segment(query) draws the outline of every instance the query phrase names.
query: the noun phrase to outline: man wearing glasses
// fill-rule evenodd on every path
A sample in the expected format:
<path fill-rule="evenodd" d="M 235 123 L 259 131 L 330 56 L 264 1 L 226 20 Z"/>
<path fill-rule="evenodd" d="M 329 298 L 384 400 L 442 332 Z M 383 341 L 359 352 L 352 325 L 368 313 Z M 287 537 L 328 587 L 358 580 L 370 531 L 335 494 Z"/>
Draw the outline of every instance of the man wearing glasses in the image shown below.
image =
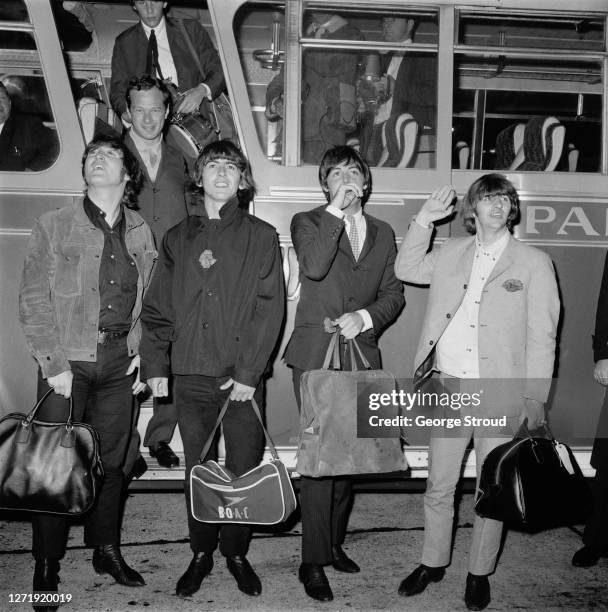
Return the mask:
<path fill-rule="evenodd" d="M 526 417 L 529 430 L 545 423 L 544 405 L 549 392 L 554 365 L 556 336 L 560 305 L 553 264 L 546 254 L 514 238 L 511 232 L 519 217 L 519 197 L 513 185 L 501 174 L 486 174 L 473 183 L 465 197 L 462 213 L 464 225 L 472 237 L 451 239 L 428 252 L 436 222 L 450 216 L 454 210 L 455 192 L 449 185 L 435 190 L 412 222 L 396 260 L 396 276 L 406 282 L 430 285 L 429 301 L 414 363 L 414 382 L 419 383 L 433 373 L 445 390 L 483 389 L 483 399 L 473 416 L 503 416 L 509 429 L 516 429 Z M 466 411 L 446 409 L 454 418 L 463 415 L 464 426 L 455 433 L 433 428 L 429 445 L 429 473 L 424 501 L 425 527 L 421 564 L 400 583 L 399 595 L 412 596 L 423 591 L 429 583 L 441 580 L 450 561 L 454 507 L 454 493 L 460 475 L 463 457 L 470 440 L 474 440 L 478 478 L 484 458 L 492 449 L 506 441 L 505 431 L 496 427 L 480 427 L 466 423 Z M 502 522 L 475 516 L 464 600 L 468 610 L 483 610 L 491 601 L 488 575 L 494 571 L 502 533 Z"/>

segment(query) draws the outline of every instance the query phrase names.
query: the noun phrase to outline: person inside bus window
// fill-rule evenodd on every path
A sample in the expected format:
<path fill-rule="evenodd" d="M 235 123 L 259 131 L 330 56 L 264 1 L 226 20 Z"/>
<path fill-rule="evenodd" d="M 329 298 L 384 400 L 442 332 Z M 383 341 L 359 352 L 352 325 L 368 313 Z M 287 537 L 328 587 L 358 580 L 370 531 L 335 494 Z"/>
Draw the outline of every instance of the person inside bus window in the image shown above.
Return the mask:
<path fill-rule="evenodd" d="M 160 246 L 165 232 L 188 215 L 185 193 L 190 180 L 186 161 L 181 153 L 166 142 L 163 136 L 163 129 L 170 110 L 170 93 L 162 81 L 149 75 L 143 75 L 130 80 L 126 96 L 127 107 L 132 119 L 132 123 L 124 138 L 126 145 L 138 160 L 144 172 L 143 186 L 138 198 L 138 211 L 152 230 L 156 245 Z M 153 414 L 148 424 L 144 438 L 144 445 L 149 448 L 150 455 L 155 458 L 162 467 L 171 468 L 179 465 L 179 459 L 169 445 L 177 423 L 176 409 L 172 401 L 167 398 L 153 398 Z M 135 465 L 138 460 L 137 472 L 141 475 L 144 464 L 143 457 L 138 458 L 139 438 L 136 426 L 133 431 L 133 438 L 125 468 L 127 475 Z"/>
<path fill-rule="evenodd" d="M 133 587 L 145 585 L 142 576 L 125 562 L 120 551 L 120 529 L 124 478 L 122 469 L 131 429 L 133 396 L 146 388 L 138 376 L 139 361 L 140 315 L 143 294 L 149 284 L 156 256 L 151 230 L 134 210 L 142 178 L 137 160 L 119 139 L 97 137 L 86 147 L 82 161 L 82 172 L 86 185 L 85 195 L 73 204 L 42 215 L 34 226 L 27 249 L 19 294 L 20 321 L 28 347 L 39 365 L 37 394 L 40 399 L 50 388 L 54 390 L 39 410 L 39 419 L 54 422 L 64 421 L 69 411 L 68 398 L 72 397 L 74 420 L 84 422 L 95 428 L 100 438 L 100 453 L 105 475 L 95 506 L 84 518 L 84 539 L 87 546 L 93 547 L 93 568 L 97 574 L 109 574 L 120 584 Z M 65 516 L 37 514 L 32 515 L 34 568 L 33 591 L 57 592 L 59 579 L 59 562 L 65 555 L 68 523 Z"/>
<path fill-rule="evenodd" d="M 608 557 L 608 393 L 605 393 L 590 461 L 596 472 L 592 483 L 593 509 L 587 520 L 583 536 L 583 546 L 573 555 L 572 566 L 585 568 L 595 566 L 601 557 Z M 608 387 L 608 254 L 605 261 L 596 313 L 596 321 L 593 339 L 593 348 L 595 365 L 594 372 L 594 380 L 604 387 Z"/>
<path fill-rule="evenodd" d="M 190 471 L 197 463 L 223 405 L 229 402 L 222 424 L 226 450 L 226 468 L 238 476 L 257 466 L 263 455 L 264 433 L 252 407 L 252 398 L 262 408 L 265 375 L 281 329 L 284 313 L 284 285 L 281 254 L 275 228 L 246 211 L 255 190 L 249 164 L 239 148 L 225 139 L 206 146 L 196 162 L 194 176 L 202 198 L 200 215 L 191 215 L 167 232 L 162 241 L 158 265 L 142 311 L 142 372 L 155 397 L 167 397 L 169 377 L 174 376 L 174 393 L 186 464 L 186 502 L 192 561 L 175 586 L 178 597 L 187 597 L 196 593 L 213 566 L 213 552 L 218 546 L 239 589 L 247 595 L 256 596 L 261 593 L 261 582 L 246 557 L 251 537 L 249 525 L 232 523 L 216 524 L 200 522 L 193 517 L 188 492 Z M 218 457 L 213 444 L 205 460 Z"/>
<path fill-rule="evenodd" d="M 549 393 L 554 366 L 560 302 L 553 263 L 547 254 L 513 237 L 511 232 L 519 217 L 519 197 L 515 188 L 503 175 L 493 173 L 482 176 L 471 185 L 465 197 L 462 214 L 465 229 L 472 235 L 467 238 L 453 238 L 429 251 L 433 239 L 435 223 L 451 215 L 454 209 L 455 191 L 448 185 L 435 189 L 411 224 L 397 256 L 395 267 L 397 277 L 409 283 L 430 285 L 430 294 L 413 366 L 414 384 L 420 385 L 431 376 L 449 393 L 467 391 L 483 395 L 483 400 L 472 416 L 504 418 L 506 426 L 489 428 L 466 424 L 467 409 L 457 412 L 447 409 L 453 415 L 465 414 L 464 425 L 450 432 L 440 427 L 432 430 L 429 446 L 429 472 L 424 500 L 425 525 L 421 564 L 401 582 L 398 591 L 401 596 L 413 596 L 425 590 L 430 583 L 440 581 L 450 560 L 454 511 L 454 495 L 466 449 L 473 438 L 478 481 L 483 462 L 488 453 L 511 437 L 525 419 L 531 431 L 546 422 L 544 406 Z M 488 576 L 495 570 L 504 523 L 476 515 L 473 527 L 464 600 L 469 610 L 482 610 L 492 601 Z"/>
<path fill-rule="evenodd" d="M 0 171 L 40 171 L 49 168 L 56 159 L 58 151 L 58 141 L 54 131 L 46 127 L 38 117 L 15 111 L 7 89 L 3 82 L 0 82 Z"/>
<path fill-rule="evenodd" d="M 370 165 L 376 165 L 382 153 L 382 125 L 404 113 L 409 113 L 418 124 L 420 134 L 434 134 L 436 125 L 437 57 L 433 54 L 412 53 L 400 51 L 381 54 L 378 74 L 368 74 L 369 79 L 362 78 L 359 83 L 359 93 L 363 95 L 372 112 L 364 114 L 366 121 L 362 126 L 361 149 Z M 397 43 L 412 43 L 417 23 L 411 17 L 382 17 L 382 36 L 385 41 Z M 397 160 L 390 157 L 383 165 L 390 167 L 396 165 Z M 367 138 L 362 137 L 366 131 L 372 132 Z M 376 53 L 370 56 L 377 58 Z"/>
<path fill-rule="evenodd" d="M 403 287 L 393 272 L 396 253 L 393 231 L 389 225 L 363 212 L 363 206 L 371 192 L 371 176 L 369 168 L 356 150 L 346 146 L 331 148 L 324 156 L 319 167 L 319 181 L 328 205 L 294 215 L 291 225 L 291 234 L 300 269 L 301 291 L 293 332 L 283 358 L 293 370 L 293 385 L 297 403 L 300 408 L 300 383 L 303 372 L 321 368 L 333 333 L 338 333 L 344 370 L 356 367 L 347 356 L 346 341 L 356 339 L 361 350 L 374 369 L 380 367 L 380 354 L 377 342 L 383 330 L 396 319 L 404 304 Z M 316 478 L 301 476 L 300 497 L 302 517 L 302 547 L 299 577 L 308 596 L 319 601 L 330 601 L 334 597 L 323 567 L 330 564 L 339 572 L 356 573 L 361 569 L 343 550 L 350 505 L 352 500 L 352 483 L 349 476 Z"/>
<path fill-rule="evenodd" d="M 168 3 L 158 0 L 132 0 L 130 4 L 139 17 L 139 23 L 122 32 L 116 39 L 113 50 L 111 73 L 110 100 L 113 107 L 127 124 L 131 121 L 124 97 L 131 77 L 147 73 L 164 80 L 173 91 L 176 101 L 174 112 L 182 114 L 196 113 L 204 98 L 214 99 L 225 89 L 225 81 L 219 57 L 207 32 L 196 20 L 186 20 L 182 22 L 198 61 L 193 56 L 183 30 L 178 22 L 164 16 Z"/>
<path fill-rule="evenodd" d="M 359 57 L 357 53 L 352 51 L 321 49 L 307 49 L 303 56 L 302 93 L 302 113 L 301 122 L 302 128 L 301 159 L 306 164 L 318 164 L 326 150 L 335 146 L 345 144 L 348 134 L 355 131 L 356 98 L 355 87 Z M 305 35 L 319 39 L 336 40 L 364 40 L 362 33 L 339 14 L 319 11 L 314 11 L 309 14 L 309 23 L 305 30 Z M 275 120 L 283 115 L 284 68 L 269 83 L 266 93 L 266 115 L 269 120 Z"/>

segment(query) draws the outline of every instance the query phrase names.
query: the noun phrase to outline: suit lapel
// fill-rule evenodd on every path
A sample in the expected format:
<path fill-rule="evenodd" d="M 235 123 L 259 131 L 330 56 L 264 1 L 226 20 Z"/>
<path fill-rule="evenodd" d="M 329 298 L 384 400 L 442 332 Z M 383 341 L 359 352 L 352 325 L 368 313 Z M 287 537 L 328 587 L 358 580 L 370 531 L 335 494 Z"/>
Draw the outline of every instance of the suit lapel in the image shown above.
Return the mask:
<path fill-rule="evenodd" d="M 358 261 L 362 261 L 369 253 L 373 247 L 377 236 L 378 228 L 374 221 L 367 215 L 363 212 L 366 223 L 366 236 L 360 254 Z"/>
<path fill-rule="evenodd" d="M 139 151 L 135 145 L 129 133 L 125 139 L 128 147 L 131 152 L 135 155 L 137 159 L 141 169 L 144 174 L 146 179 L 149 183 L 154 184 L 148 172 L 148 169 Z M 157 173 L 157 179 L 159 174 Z M 161 162 L 162 164 L 162 157 Z"/>
<path fill-rule="evenodd" d="M 511 265 L 513 257 L 514 239 L 511 235 L 507 244 L 501 256 L 494 267 L 488 279 L 486 284 L 488 284 L 500 275 Z"/>

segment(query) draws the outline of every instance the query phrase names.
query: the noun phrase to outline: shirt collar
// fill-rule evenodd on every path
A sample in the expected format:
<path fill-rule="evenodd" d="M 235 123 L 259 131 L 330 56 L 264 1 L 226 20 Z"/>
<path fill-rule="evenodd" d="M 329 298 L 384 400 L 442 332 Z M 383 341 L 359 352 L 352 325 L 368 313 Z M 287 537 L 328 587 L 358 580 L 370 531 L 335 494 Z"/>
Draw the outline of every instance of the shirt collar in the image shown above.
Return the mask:
<path fill-rule="evenodd" d="M 158 25 L 154 29 L 157 38 L 165 33 L 166 25 L 166 21 L 164 15 Z M 152 29 L 146 25 L 141 20 L 141 24 L 143 28 L 147 38 L 149 38 Z"/>
<path fill-rule="evenodd" d="M 505 248 L 510 237 L 510 232 L 506 231 L 500 238 L 491 244 L 486 246 L 482 245 L 477 234 L 475 237 L 476 251 L 481 252 L 490 256 L 496 257 L 502 254 Z"/>
<path fill-rule="evenodd" d="M 83 207 L 86 214 L 91 223 L 97 227 L 102 227 L 104 223 L 107 227 L 108 225 L 106 218 L 106 213 L 91 200 L 86 193 L 83 200 Z M 120 204 L 118 216 L 115 222 L 114 227 L 118 226 L 122 221 L 124 216 L 123 205 Z"/>

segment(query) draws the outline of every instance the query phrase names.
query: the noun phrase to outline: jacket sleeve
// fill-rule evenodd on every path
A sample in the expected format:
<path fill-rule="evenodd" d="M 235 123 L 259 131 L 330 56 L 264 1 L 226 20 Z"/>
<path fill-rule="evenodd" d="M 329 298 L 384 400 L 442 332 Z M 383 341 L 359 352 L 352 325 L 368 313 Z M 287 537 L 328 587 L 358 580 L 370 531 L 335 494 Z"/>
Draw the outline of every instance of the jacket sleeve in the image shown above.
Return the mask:
<path fill-rule="evenodd" d="M 404 239 L 397 256 L 395 266 L 395 273 L 397 277 L 403 281 L 416 284 L 430 284 L 436 261 L 439 249 L 435 249 L 429 253 L 427 253 L 431 239 L 433 230 L 432 228 L 424 228 L 413 220 Z"/>
<path fill-rule="evenodd" d="M 113 49 L 111 65 L 110 100 L 111 105 L 120 117 L 127 109 L 125 97 L 127 85 L 131 75 L 128 74 L 128 60 L 126 56 L 124 40 L 120 37 L 116 39 Z"/>
<path fill-rule="evenodd" d="M 197 53 L 204 73 L 204 83 L 208 86 L 211 91 L 212 97 L 215 98 L 225 89 L 225 81 L 221 62 L 218 54 L 206 30 L 196 21 L 188 21 L 187 29 Z M 193 68 L 198 72 L 198 67 Z"/>
<path fill-rule="evenodd" d="M 371 304 L 365 307 L 372 319 L 374 332 L 377 336 L 384 327 L 396 319 L 405 302 L 402 282 L 396 278 L 394 270 L 395 266 L 396 250 L 394 242 L 394 237 L 391 231 L 391 243 L 382 278 L 378 291 L 376 300 Z"/>
<path fill-rule="evenodd" d="M 59 332 L 54 305 L 51 298 L 51 286 L 55 264 L 50 240 L 47 231 L 38 220 L 34 227 L 28 244 L 21 281 L 19 296 L 19 317 L 28 348 L 41 367 L 43 377 L 55 376 L 71 368 L 64 350 L 60 343 Z"/>
<path fill-rule="evenodd" d="M 234 375 L 234 380 L 243 384 L 256 387 L 275 348 L 284 317 L 285 301 L 283 272 L 281 254 L 277 236 L 273 234 L 265 252 L 256 285 L 251 323 L 242 329 Z"/>
<path fill-rule="evenodd" d="M 336 256 L 341 235 L 345 224 L 343 220 L 326 211 L 322 211 L 317 221 L 308 213 L 297 213 L 291 221 L 291 234 L 298 261 L 300 272 L 312 280 L 321 280 L 327 275 Z"/>
<path fill-rule="evenodd" d="M 530 278 L 527 299 L 527 322 L 525 356 L 526 362 L 526 387 L 523 396 L 542 402 L 547 400 L 554 368 L 557 328 L 560 311 L 560 302 L 555 273 L 551 259 L 544 253 L 540 252 L 541 257 L 536 261 L 531 262 L 532 273 Z"/>
<path fill-rule="evenodd" d="M 605 261 L 601 284 L 597 306 L 595 328 L 593 339 L 594 362 L 604 359 L 608 359 L 608 252 Z"/>
<path fill-rule="evenodd" d="M 143 301 L 141 318 L 142 324 L 142 336 L 139 349 L 141 360 L 141 376 L 142 380 L 155 377 L 170 377 L 170 368 L 169 347 L 174 338 L 175 320 L 175 310 L 173 305 L 175 260 L 173 251 L 166 234 L 163 239 L 157 263 L 149 286 Z"/>

